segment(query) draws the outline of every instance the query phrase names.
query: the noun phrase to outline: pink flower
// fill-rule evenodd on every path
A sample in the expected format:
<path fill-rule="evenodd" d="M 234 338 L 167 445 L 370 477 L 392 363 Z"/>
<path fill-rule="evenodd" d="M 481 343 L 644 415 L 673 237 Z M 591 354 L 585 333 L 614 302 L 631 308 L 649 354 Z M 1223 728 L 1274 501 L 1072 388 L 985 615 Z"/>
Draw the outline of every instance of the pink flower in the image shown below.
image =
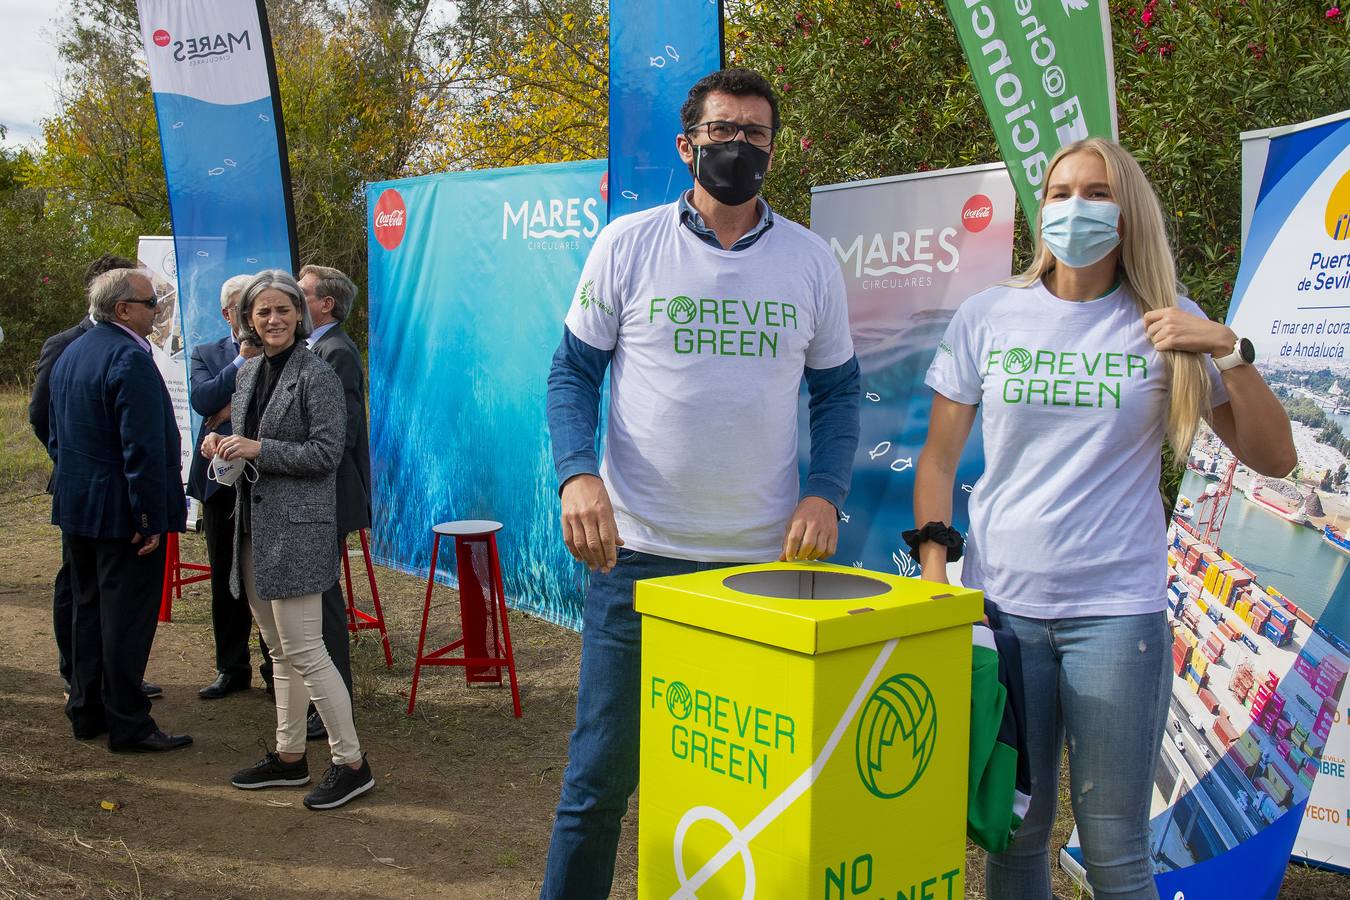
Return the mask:
<path fill-rule="evenodd" d="M 47 284 L 50 283 L 50 278 L 47 276 L 43 276 L 43 284 Z"/>
<path fill-rule="evenodd" d="M 865 47 L 871 45 L 872 41 L 871 37 L 867 37 L 862 40 L 861 45 Z"/>
<path fill-rule="evenodd" d="M 1141 20 L 1145 26 L 1151 26 L 1155 16 L 1154 10 L 1150 8 L 1145 10 L 1141 15 Z"/>
<path fill-rule="evenodd" d="M 1326 18 L 1330 20 L 1335 20 L 1340 17 L 1341 11 L 1339 7 L 1331 7 L 1326 12 Z"/>
<path fill-rule="evenodd" d="M 808 138 L 802 138 L 800 143 L 802 151 L 808 151 L 812 145 L 812 141 Z"/>

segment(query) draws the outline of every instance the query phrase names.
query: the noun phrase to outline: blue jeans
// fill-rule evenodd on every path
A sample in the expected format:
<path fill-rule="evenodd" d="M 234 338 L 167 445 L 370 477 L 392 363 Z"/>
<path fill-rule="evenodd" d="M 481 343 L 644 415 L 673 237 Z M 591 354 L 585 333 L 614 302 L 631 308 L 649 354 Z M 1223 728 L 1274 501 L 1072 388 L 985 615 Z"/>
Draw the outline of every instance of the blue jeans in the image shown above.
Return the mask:
<path fill-rule="evenodd" d="M 576 717 L 540 895 L 542 900 L 590 900 L 609 896 L 622 818 L 638 782 L 641 640 L 639 615 L 632 609 L 634 581 L 725 567 L 733 563 L 694 562 L 657 556 L 619 548 L 617 566 L 607 575 L 593 573 L 584 604 L 581 659 Z"/>
<path fill-rule="evenodd" d="M 1148 826 L 1153 779 L 1170 700 L 1168 655 L 1171 639 L 1164 612 L 1143 615 L 1041 620 L 999 614 L 1020 640 L 1033 799 L 1026 818 L 1005 853 L 988 856 L 985 889 L 990 900 L 1050 900 L 1049 840 L 1058 794 L 1060 755 L 1067 738 L 1070 770 L 1070 797 L 1089 881 L 1098 899 L 1154 900 L 1158 898 L 1148 846 Z"/>

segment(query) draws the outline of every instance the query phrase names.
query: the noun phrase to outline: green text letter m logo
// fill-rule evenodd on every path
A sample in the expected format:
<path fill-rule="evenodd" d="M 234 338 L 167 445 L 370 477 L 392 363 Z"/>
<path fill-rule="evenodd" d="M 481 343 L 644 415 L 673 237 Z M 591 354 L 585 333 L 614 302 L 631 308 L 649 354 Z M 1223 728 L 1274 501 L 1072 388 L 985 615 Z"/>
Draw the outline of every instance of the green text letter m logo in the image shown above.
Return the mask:
<path fill-rule="evenodd" d="M 918 782 L 929 764 L 935 747 L 938 718 L 935 702 L 929 689 L 922 679 L 912 674 L 899 674 L 888 679 L 875 690 L 865 704 L 859 719 L 856 742 L 856 761 L 859 777 L 869 792 L 882 799 L 893 799 L 907 792 Z"/>

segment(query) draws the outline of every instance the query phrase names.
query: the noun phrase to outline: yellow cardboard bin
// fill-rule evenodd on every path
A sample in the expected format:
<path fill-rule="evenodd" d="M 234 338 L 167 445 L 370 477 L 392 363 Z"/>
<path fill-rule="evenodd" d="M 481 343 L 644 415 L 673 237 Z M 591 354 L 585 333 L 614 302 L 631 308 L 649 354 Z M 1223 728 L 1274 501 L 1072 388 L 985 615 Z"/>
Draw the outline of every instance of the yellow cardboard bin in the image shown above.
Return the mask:
<path fill-rule="evenodd" d="M 729 568 L 638 582 L 634 606 L 642 616 L 641 774 L 639 840 L 639 898 L 702 898 L 946 900 L 963 897 L 971 671 L 971 624 L 983 614 L 980 592 L 834 565 L 783 563 Z"/>

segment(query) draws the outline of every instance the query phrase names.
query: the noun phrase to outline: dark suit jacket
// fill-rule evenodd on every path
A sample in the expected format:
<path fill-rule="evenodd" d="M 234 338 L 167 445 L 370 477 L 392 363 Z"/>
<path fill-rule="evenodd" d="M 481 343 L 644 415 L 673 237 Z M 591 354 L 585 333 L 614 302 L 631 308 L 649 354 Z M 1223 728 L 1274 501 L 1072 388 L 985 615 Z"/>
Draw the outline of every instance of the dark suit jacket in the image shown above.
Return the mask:
<path fill-rule="evenodd" d="M 37 369 L 28 411 L 29 420 L 35 434 L 45 447 L 48 442 L 50 434 L 49 421 L 50 379 L 52 371 L 57 361 L 69 345 L 93 326 L 92 320 L 87 315 L 79 324 L 46 339 L 41 349 L 37 363 Z"/>
<path fill-rule="evenodd" d="M 371 525 L 371 482 L 365 382 L 360 353 L 339 322 L 322 335 L 312 349 L 315 354 L 328 363 L 337 374 L 343 386 L 346 415 L 346 434 L 344 450 L 337 474 L 337 532 L 340 537 Z"/>
<path fill-rule="evenodd" d="M 259 480 L 249 490 L 252 499 L 251 532 L 244 536 L 239 506 L 244 500 L 244 491 L 237 492 L 234 520 L 236 548 L 247 538 L 252 551 L 256 594 L 264 601 L 325 592 L 338 581 L 339 563 L 336 528 L 335 474 L 342 455 L 345 424 L 342 388 L 332 369 L 302 345 L 291 355 L 277 379 L 272 395 L 258 425 L 257 439 L 262 447 L 256 462 Z M 260 356 L 250 360 L 240 369 L 232 402 L 232 417 L 242 428 L 264 359 Z M 240 553 L 235 553 L 230 586 L 236 596 L 244 597 Z"/>
<path fill-rule="evenodd" d="M 196 347 L 191 352 L 189 375 L 191 408 L 206 420 L 230 403 L 235 387 L 238 369 L 232 364 L 238 354 L 233 337 L 227 336 L 217 341 Z M 219 485 L 206 477 L 207 461 L 199 453 L 203 439 L 209 433 L 204 423 L 198 434 L 191 465 L 187 489 L 187 494 L 204 502 L 219 489 Z M 225 420 L 214 430 L 221 435 L 232 435 L 232 420 Z"/>
<path fill-rule="evenodd" d="M 112 323 L 100 322 L 73 343 L 55 364 L 51 377 L 49 456 L 54 460 L 52 522 L 70 534 L 99 539 L 130 539 L 136 533 L 146 536 L 185 530 L 186 502 L 181 484 L 179 435 L 169 394 L 152 358 L 127 332 Z"/>

